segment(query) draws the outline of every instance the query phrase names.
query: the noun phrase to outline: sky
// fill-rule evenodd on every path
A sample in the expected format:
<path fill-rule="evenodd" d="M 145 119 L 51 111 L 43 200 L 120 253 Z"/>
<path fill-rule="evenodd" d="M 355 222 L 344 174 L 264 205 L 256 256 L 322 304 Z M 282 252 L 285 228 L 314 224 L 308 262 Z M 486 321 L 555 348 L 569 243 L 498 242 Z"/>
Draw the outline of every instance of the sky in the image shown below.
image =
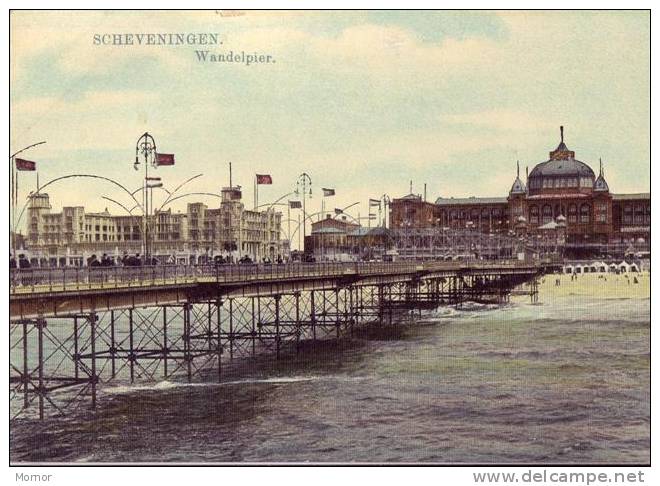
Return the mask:
<path fill-rule="evenodd" d="M 530 170 L 559 144 L 559 125 L 564 125 L 566 145 L 597 172 L 600 157 L 612 193 L 650 191 L 650 21 L 649 12 L 400 11 L 278 12 L 134 12 L 18 11 L 11 11 L 10 78 L 10 140 L 12 152 L 38 141 L 48 141 L 22 155 L 37 162 L 40 184 L 69 173 L 94 174 L 111 178 L 135 190 L 144 174 L 133 170 L 136 140 L 146 130 L 154 136 L 160 151 L 176 154 L 176 165 L 153 170 L 170 190 L 194 174 L 204 174 L 179 192 L 217 192 L 229 183 L 228 162 L 232 162 L 234 183 L 242 185 L 245 205 L 252 208 L 254 173 L 272 174 L 273 186 L 260 186 L 259 203 L 268 203 L 295 189 L 296 178 L 305 171 L 312 178 L 312 199 L 307 201 L 308 213 L 321 210 L 321 187 L 334 188 L 337 196 L 325 198 L 326 209 L 360 203 L 351 209 L 353 217 L 368 215 L 368 198 L 399 197 L 411 192 L 422 194 L 427 183 L 427 197 L 506 196 L 515 177 L 516 161 Z M 102 197 L 109 196 L 128 206 L 130 201 L 110 183 L 88 179 L 68 179 L 47 187 L 53 209 L 82 204 L 90 211 L 125 212 Z M 208 46 L 114 46 L 93 44 L 95 33 L 216 33 L 223 44 Z M 270 55 L 275 62 L 249 65 L 197 61 L 196 48 L 224 55 L 230 51 Z M 19 180 L 21 201 L 36 187 L 36 173 L 22 172 Z M 218 200 L 212 197 L 189 197 L 172 204 L 173 211 L 185 210 L 185 203 L 200 199 L 215 208 Z"/>

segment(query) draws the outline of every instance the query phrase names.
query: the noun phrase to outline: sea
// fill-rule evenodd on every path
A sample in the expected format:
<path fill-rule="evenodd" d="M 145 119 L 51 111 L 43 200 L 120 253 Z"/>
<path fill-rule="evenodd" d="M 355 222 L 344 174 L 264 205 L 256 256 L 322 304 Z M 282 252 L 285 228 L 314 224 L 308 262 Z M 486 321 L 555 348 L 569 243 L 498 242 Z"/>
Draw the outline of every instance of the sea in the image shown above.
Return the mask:
<path fill-rule="evenodd" d="M 214 371 L 191 384 L 179 379 L 134 385 L 104 384 L 100 391 L 98 409 L 94 414 L 84 407 L 62 417 L 16 420 L 10 426 L 10 460 L 14 463 L 30 462 L 105 463 L 428 463 L 455 464 L 650 464 L 650 297 L 604 298 L 586 295 L 557 295 L 541 290 L 538 304 L 521 295 L 502 305 L 465 304 L 398 316 L 398 325 L 385 329 L 377 325 L 346 338 L 305 344 L 298 354 L 285 352 L 279 361 L 270 356 L 246 360 L 218 384 Z"/>

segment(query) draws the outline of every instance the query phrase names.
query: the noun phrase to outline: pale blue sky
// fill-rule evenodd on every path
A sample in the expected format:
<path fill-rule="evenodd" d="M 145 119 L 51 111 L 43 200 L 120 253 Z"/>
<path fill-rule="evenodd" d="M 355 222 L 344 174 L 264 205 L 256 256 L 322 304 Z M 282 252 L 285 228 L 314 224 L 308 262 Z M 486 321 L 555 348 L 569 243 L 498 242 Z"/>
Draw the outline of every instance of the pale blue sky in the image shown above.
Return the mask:
<path fill-rule="evenodd" d="M 189 186 L 191 191 L 216 192 L 228 182 L 227 162 L 233 161 L 235 182 L 243 185 L 246 205 L 251 206 L 253 173 L 272 173 L 275 185 L 261 188 L 260 202 L 271 201 L 292 189 L 297 175 L 306 170 L 312 177 L 314 188 L 335 187 L 338 196 L 326 199 L 328 207 L 341 207 L 358 200 L 364 216 L 368 197 L 405 195 L 411 179 L 418 194 L 427 182 L 429 199 L 441 196 L 505 196 L 514 178 L 517 158 L 523 168 L 541 162 L 558 143 L 560 124 L 565 125 L 566 141 L 578 158 L 596 169 L 602 156 L 612 192 L 647 192 L 650 186 L 649 119 L 649 13 L 642 12 L 254 12 L 232 17 L 212 12 L 109 12 L 12 12 L 11 143 L 13 151 L 41 139 L 49 143 L 24 155 L 38 161 L 41 182 L 72 172 L 97 173 L 139 188 L 141 174 L 132 171 L 135 141 L 146 130 L 154 135 L 162 151 L 176 153 L 177 166 L 158 169 L 167 187 L 173 187 L 192 174 L 202 172 L 208 177 Z M 225 43 L 210 50 L 257 51 L 274 56 L 276 64 L 251 66 L 198 63 L 191 46 L 101 47 L 92 45 L 93 33 L 218 32 Z M 91 210 L 108 209 L 121 214 L 100 196 L 113 194 L 113 187 L 97 182 L 67 182 L 49 189 L 54 207 L 83 204 Z M 23 192 L 36 184 L 35 174 L 21 174 Z M 317 190 L 311 209 L 321 208 Z"/>

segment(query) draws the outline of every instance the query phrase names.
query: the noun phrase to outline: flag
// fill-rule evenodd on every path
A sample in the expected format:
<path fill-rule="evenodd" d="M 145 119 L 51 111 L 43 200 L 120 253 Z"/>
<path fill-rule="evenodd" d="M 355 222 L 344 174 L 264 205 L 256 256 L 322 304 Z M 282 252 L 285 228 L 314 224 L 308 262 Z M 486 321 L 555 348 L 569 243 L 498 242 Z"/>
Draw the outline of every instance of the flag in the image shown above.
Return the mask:
<path fill-rule="evenodd" d="M 339 208 L 335 208 L 334 210 L 336 215 L 337 214 L 338 215 L 343 213 L 343 210 Z"/>
<path fill-rule="evenodd" d="M 15 161 L 16 166 L 16 170 L 21 171 L 35 171 L 36 169 L 36 163 L 33 161 L 26 160 L 24 159 L 16 158 Z"/>
<path fill-rule="evenodd" d="M 170 154 L 158 153 L 156 155 L 156 166 L 171 166 L 175 165 L 175 161 L 174 154 Z"/>
<path fill-rule="evenodd" d="M 333 196 L 335 195 L 335 190 L 333 189 L 326 188 L 322 188 L 323 194 L 324 197 Z"/>
<path fill-rule="evenodd" d="M 271 175 L 267 174 L 256 174 L 257 184 L 262 184 L 260 185 L 267 184 L 272 184 L 272 179 Z"/>
<path fill-rule="evenodd" d="M 292 209 L 302 209 L 302 205 L 301 201 L 296 201 L 298 200 L 291 201 L 290 199 L 289 203 L 289 207 Z"/>
<path fill-rule="evenodd" d="M 369 199 L 369 206 L 372 207 L 379 207 L 380 209 L 380 200 L 376 199 Z"/>

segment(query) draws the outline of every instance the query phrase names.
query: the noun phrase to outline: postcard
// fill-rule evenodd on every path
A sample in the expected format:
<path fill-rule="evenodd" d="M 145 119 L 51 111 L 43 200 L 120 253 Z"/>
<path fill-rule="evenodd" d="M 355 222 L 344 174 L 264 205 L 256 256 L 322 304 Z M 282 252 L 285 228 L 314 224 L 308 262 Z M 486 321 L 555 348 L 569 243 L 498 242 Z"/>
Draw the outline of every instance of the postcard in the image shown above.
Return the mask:
<path fill-rule="evenodd" d="M 14 10 L 10 12 L 9 307 L 10 461 L 12 465 L 207 464 L 636 466 L 650 465 L 650 257 L 651 251 L 650 140 L 650 11 L 398 10 Z M 496 481 L 476 470 L 463 470 L 475 483 Z M 602 469 L 600 481 L 617 482 L 616 470 Z M 528 467 L 501 481 L 523 482 Z"/>

